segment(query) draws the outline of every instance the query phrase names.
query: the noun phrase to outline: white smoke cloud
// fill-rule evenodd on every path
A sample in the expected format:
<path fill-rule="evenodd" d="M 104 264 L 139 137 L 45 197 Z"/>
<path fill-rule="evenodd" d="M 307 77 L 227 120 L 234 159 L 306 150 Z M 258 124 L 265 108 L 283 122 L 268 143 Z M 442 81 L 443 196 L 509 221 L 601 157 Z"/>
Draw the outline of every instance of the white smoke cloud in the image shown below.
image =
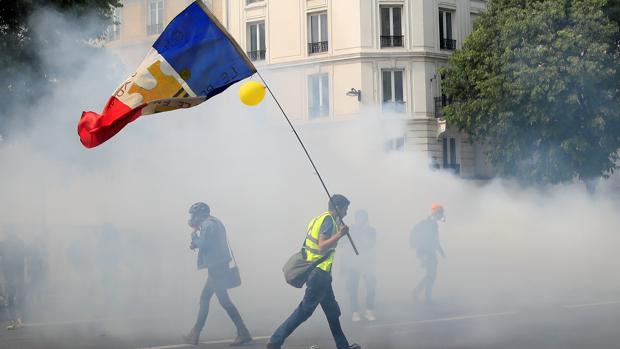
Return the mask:
<path fill-rule="evenodd" d="M 286 259 L 301 246 L 308 220 L 326 209 L 327 199 L 316 176 L 277 108 L 268 96 L 259 108 L 243 107 L 236 97 L 237 85 L 196 108 L 144 117 L 131 124 L 105 144 L 89 151 L 80 145 L 75 126 L 83 110 L 100 110 L 112 91 L 133 67 L 122 67 L 108 54 L 70 48 L 59 42 L 58 49 L 44 53 L 52 66 L 62 65 L 68 53 L 85 68 L 72 71 L 51 94 L 20 109 L 20 113 L 37 116 L 28 130 L 10 130 L 10 137 L 0 143 L 0 193 L 0 222 L 14 225 L 24 240 L 44 239 L 49 249 L 51 295 L 64 306 L 66 319 L 125 315 L 137 308 L 145 314 L 180 320 L 166 330 L 176 334 L 189 328 L 196 314 L 198 298 L 207 274 L 195 269 L 195 254 L 188 249 L 187 208 L 196 201 L 207 201 L 214 215 L 223 220 L 242 272 L 243 286 L 230 292 L 251 329 L 273 330 L 297 304 L 302 293 L 284 284 L 281 268 Z M 620 262 L 614 249 L 620 241 L 618 203 L 607 191 L 591 197 L 579 184 L 541 188 L 524 188 L 499 180 L 484 182 L 462 180 L 447 173 L 431 171 L 423 154 L 383 152 L 384 136 L 395 133 L 380 116 L 368 111 L 352 122 L 316 125 L 296 124 L 331 192 L 346 194 L 352 200 L 351 212 L 364 207 L 377 231 L 378 314 L 395 302 L 410 302 L 412 289 L 423 273 L 408 243 L 409 230 L 428 213 L 432 201 L 444 204 L 448 220 L 441 228 L 440 237 L 449 258 L 440 261 L 436 292 L 437 299 L 470 306 L 489 305 L 508 308 L 534 302 L 603 297 L 620 290 L 620 279 L 614 269 Z M 233 329 L 218 306 L 211 306 L 214 320 L 207 323 L 209 336 L 229 336 Z M 341 276 L 335 272 L 335 288 L 343 309 L 348 307 Z M 111 223 L 119 234 L 105 235 L 102 225 Z M 42 28 L 59 17 L 42 15 Z M 76 30 L 68 23 L 67 31 Z"/>

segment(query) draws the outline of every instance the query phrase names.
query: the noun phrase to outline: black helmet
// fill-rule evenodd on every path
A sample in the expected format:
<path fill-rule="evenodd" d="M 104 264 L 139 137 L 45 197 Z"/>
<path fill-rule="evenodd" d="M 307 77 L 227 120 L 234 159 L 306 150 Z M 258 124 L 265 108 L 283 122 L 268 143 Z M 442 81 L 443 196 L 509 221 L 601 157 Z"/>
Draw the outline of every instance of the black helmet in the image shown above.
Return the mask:
<path fill-rule="evenodd" d="M 205 216 L 210 214 L 210 209 L 208 205 L 206 203 L 202 202 L 197 202 L 190 207 L 189 212 L 192 216 Z"/>

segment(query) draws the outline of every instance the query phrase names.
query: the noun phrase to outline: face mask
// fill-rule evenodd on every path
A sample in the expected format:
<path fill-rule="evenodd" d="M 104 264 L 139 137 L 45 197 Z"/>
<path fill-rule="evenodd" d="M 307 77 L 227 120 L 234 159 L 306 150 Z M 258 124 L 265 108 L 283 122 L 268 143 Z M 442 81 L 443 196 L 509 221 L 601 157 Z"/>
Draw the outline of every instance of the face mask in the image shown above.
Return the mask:
<path fill-rule="evenodd" d="M 194 215 L 192 215 L 188 221 L 188 225 L 193 228 L 198 229 L 200 225 L 204 219 L 205 218 L 200 216 Z"/>

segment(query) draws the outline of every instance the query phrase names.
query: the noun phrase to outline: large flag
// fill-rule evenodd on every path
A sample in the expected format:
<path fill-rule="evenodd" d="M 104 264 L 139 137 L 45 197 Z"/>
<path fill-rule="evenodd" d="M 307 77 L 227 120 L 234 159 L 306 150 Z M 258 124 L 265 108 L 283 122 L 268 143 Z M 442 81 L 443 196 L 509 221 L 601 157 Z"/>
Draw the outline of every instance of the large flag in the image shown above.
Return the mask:
<path fill-rule="evenodd" d="M 183 108 L 193 107 L 222 92 L 231 85 L 255 73 L 256 69 L 236 42 L 201 1 L 196 0 L 172 20 L 152 46 L 152 48 L 136 72 L 120 85 L 108 101 L 100 115 L 94 112 L 83 112 L 78 125 L 78 134 L 83 145 L 89 149 L 103 143 L 120 131 L 126 125 L 141 116 Z"/>

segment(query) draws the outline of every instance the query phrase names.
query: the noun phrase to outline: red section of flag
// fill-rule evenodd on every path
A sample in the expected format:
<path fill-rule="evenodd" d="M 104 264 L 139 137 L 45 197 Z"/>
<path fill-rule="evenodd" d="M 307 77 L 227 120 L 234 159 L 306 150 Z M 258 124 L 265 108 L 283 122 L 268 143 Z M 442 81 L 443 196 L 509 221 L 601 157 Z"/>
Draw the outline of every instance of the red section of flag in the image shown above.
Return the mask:
<path fill-rule="evenodd" d="M 144 104 L 138 107 L 133 109 L 123 103 L 115 97 L 111 97 L 105 107 L 101 115 L 94 112 L 83 112 L 80 120 L 78 124 L 78 134 L 83 145 L 88 148 L 93 148 L 103 143 L 116 134 L 129 123 L 135 120 L 141 115 Z"/>

